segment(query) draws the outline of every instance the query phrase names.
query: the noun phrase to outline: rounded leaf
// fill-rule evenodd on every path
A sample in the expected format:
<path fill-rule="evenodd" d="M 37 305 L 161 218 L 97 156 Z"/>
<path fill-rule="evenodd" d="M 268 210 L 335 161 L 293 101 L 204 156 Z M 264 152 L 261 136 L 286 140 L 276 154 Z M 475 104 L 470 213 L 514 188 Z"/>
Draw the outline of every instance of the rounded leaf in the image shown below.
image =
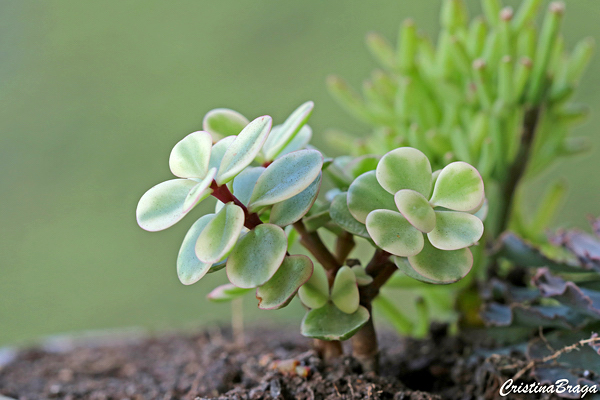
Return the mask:
<path fill-rule="evenodd" d="M 287 251 L 287 237 L 283 229 L 278 226 L 271 224 L 261 224 L 249 232 L 242 238 L 238 242 L 233 250 L 228 257 L 226 269 L 227 275 L 231 283 L 242 288 L 254 288 L 264 284 L 273 277 L 282 263 Z"/>
<path fill-rule="evenodd" d="M 440 283 L 435 280 L 427 278 L 423 276 L 416 272 L 405 257 L 392 256 L 390 258 L 398 268 L 400 272 L 404 273 L 407 276 L 413 279 L 426 283 L 435 284 Z M 412 281 L 413 286 L 416 282 Z"/>
<path fill-rule="evenodd" d="M 223 137 L 234 135 L 238 135 L 249 122 L 247 118 L 238 112 L 227 108 L 218 108 L 210 111 L 206 114 L 203 120 L 203 130 L 209 132 L 213 137 L 214 141 L 216 141 Z"/>
<path fill-rule="evenodd" d="M 440 173 L 436 181 L 430 203 L 434 206 L 438 206 L 457 211 L 469 211 L 476 208 L 482 203 L 484 196 L 484 183 L 478 171 L 470 165 L 464 162 L 453 162 L 444 168 Z"/>
<path fill-rule="evenodd" d="M 291 256 L 287 256 L 273 277 L 263 285 L 256 289 L 256 296 L 259 301 L 258 307 L 262 309 L 277 309 L 285 307 L 291 300 L 300 287 L 307 282 L 313 272 L 313 263 L 307 256 L 301 255 L 295 255 Z"/>
<path fill-rule="evenodd" d="M 317 177 L 306 189 L 294 196 L 288 199 L 274 205 L 271 210 L 269 222 L 283 227 L 289 225 L 290 225 L 299 220 L 308 212 L 316 200 L 321 186 L 322 179 L 322 175 L 320 172 Z"/>
<path fill-rule="evenodd" d="M 196 255 L 200 261 L 211 263 L 217 262 L 230 252 L 237 240 L 244 226 L 245 218 L 243 210 L 238 206 L 232 203 L 227 203 L 215 216 L 201 232 L 195 246 Z"/>
<path fill-rule="evenodd" d="M 405 257 L 416 255 L 422 250 L 424 241 L 423 234 L 410 224 L 407 219 L 397 212 L 386 210 L 375 210 L 368 215 L 366 223 L 366 227 L 373 241 L 382 249 L 392 254 Z"/>
<path fill-rule="evenodd" d="M 178 254 L 177 263 L 177 272 L 179 280 L 185 285 L 189 285 L 194 283 L 201 279 L 209 270 L 212 264 L 203 262 L 198 259 L 195 252 L 195 246 L 199 236 L 202 231 L 206 226 L 215 216 L 215 214 L 207 214 L 196 221 L 191 227 L 187 233 L 183 241 Z"/>
<path fill-rule="evenodd" d="M 213 145 L 210 157 L 209 164 L 209 168 L 219 168 L 223 157 L 227 150 L 231 145 L 236 138 L 236 136 L 229 136 L 220 140 Z"/>
<path fill-rule="evenodd" d="M 373 278 L 369 275 L 368 275 L 363 267 L 359 265 L 356 265 L 352 267 L 351 268 L 355 275 L 358 286 L 366 286 L 370 284 L 373 280 Z"/>
<path fill-rule="evenodd" d="M 329 298 L 329 286 L 326 273 L 323 267 L 319 264 L 314 265 L 313 273 L 309 280 L 303 285 L 300 288 L 298 292 L 301 302 L 306 306 L 313 309 L 319 308 L 326 304 Z"/>
<path fill-rule="evenodd" d="M 250 200 L 249 209 L 254 211 L 263 206 L 277 203 L 288 199 L 303 191 L 316 179 L 320 172 L 323 162 L 323 158 L 320 152 L 316 150 L 301 150 L 287 154 L 279 158 L 269 165 L 259 178 L 256 184 Z"/>
<path fill-rule="evenodd" d="M 276 157 L 280 157 L 291 152 L 303 149 L 307 146 L 310 141 L 312 137 L 312 130 L 309 125 L 304 125 L 296 135 L 281 151 Z M 274 133 L 272 132 L 270 136 Z"/>
<path fill-rule="evenodd" d="M 353 336 L 370 318 L 369 312 L 365 307 L 361 306 L 352 314 L 346 314 L 330 303 L 326 303 L 323 307 L 311 310 L 305 316 L 301 325 L 301 334 L 306 337 L 327 340 L 346 340 Z"/>
<path fill-rule="evenodd" d="M 329 213 L 332 220 L 343 229 L 352 234 L 367 238 L 370 238 L 365 225 L 354 218 L 348 208 L 347 198 L 348 194 L 346 193 L 340 193 L 333 198 L 329 209 Z"/>
<path fill-rule="evenodd" d="M 247 205 L 249 201 L 255 185 L 258 179 L 265 169 L 264 167 L 251 167 L 247 168 L 234 178 L 233 183 L 233 193 L 237 199 L 245 205 Z"/>
<path fill-rule="evenodd" d="M 466 276 L 471 269 L 473 262 L 473 256 L 469 248 L 448 251 L 435 248 L 426 240 L 422 251 L 418 254 L 407 259 L 414 271 L 425 278 L 440 284 L 447 284 L 456 282 Z"/>
<path fill-rule="evenodd" d="M 183 178 L 204 178 L 207 173 L 210 157 L 212 145 L 212 138 L 208 132 L 198 131 L 188 135 L 176 144 L 170 153 L 169 164 L 171 172 L 176 176 Z"/>
<path fill-rule="evenodd" d="M 474 245 L 481 237 L 484 230 L 484 226 L 481 220 L 475 216 L 464 212 L 444 211 L 436 211 L 437 222 L 435 228 L 427 234 L 429 240 L 434 247 L 443 250 L 456 250 Z"/>
<path fill-rule="evenodd" d="M 394 197 L 396 205 L 401 214 L 416 228 L 422 232 L 426 233 L 432 231 L 436 225 L 436 215 L 433 209 L 425 197 L 418 192 L 409 189 L 405 189 L 397 192 Z"/>
<path fill-rule="evenodd" d="M 351 268 L 347 266 L 342 266 L 336 274 L 332 288 L 331 299 L 335 306 L 345 313 L 350 314 L 354 313 L 359 308 L 359 292 L 356 277 Z"/>
<path fill-rule="evenodd" d="M 139 226 L 148 231 L 158 231 L 166 229 L 173 225 L 183 218 L 187 214 L 184 210 L 184 202 L 190 190 L 198 183 L 194 181 L 186 179 L 174 179 L 163 182 L 149 189 L 141 198 L 138 203 L 136 211 L 136 218 Z"/>
<path fill-rule="evenodd" d="M 311 114 L 315 104 L 311 101 L 308 101 L 297 108 L 277 130 L 275 134 L 269 137 L 264 146 L 263 151 L 265 160 L 268 161 L 274 160 L 285 147 L 292 141 L 303 125 L 305 125 Z"/>
<path fill-rule="evenodd" d="M 221 185 L 230 181 L 245 168 L 250 165 L 261 149 L 271 129 L 272 120 L 270 116 L 263 116 L 254 120 L 243 129 L 231 144 L 224 154 L 219 167 L 216 180 L 217 184 Z"/>
<path fill-rule="evenodd" d="M 348 190 L 347 202 L 348 208 L 353 217 L 361 223 L 365 223 L 368 215 L 371 211 L 380 209 L 397 210 L 393 196 L 384 189 L 377 180 L 376 171 L 370 171 L 361 175 L 353 181 Z"/>
<path fill-rule="evenodd" d="M 432 171 L 430 163 L 427 157 L 419 150 L 409 147 L 401 147 L 385 154 L 381 159 L 377 167 L 376 172 L 377 179 L 383 188 L 392 194 L 403 189 L 410 189 L 418 192 L 425 196 L 429 195 L 431 187 L 432 175 Z"/>
<path fill-rule="evenodd" d="M 211 168 L 204 179 L 191 189 L 185 199 L 183 206 L 184 212 L 188 212 L 203 200 L 210 196 L 213 190 L 209 188 L 216 174 L 216 168 Z"/>
<path fill-rule="evenodd" d="M 247 293 L 253 289 L 249 289 L 239 288 L 229 282 L 228 284 L 221 285 L 211 291 L 207 296 L 210 301 L 217 302 L 224 302 L 233 300 Z"/>

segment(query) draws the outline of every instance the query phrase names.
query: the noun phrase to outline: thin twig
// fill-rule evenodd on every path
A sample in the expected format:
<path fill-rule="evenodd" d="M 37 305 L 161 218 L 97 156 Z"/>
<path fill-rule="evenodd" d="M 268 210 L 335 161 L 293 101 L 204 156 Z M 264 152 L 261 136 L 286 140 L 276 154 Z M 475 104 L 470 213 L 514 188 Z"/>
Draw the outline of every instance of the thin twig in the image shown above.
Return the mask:
<path fill-rule="evenodd" d="M 355 246 L 354 236 L 350 233 L 344 230 L 338 237 L 336 243 L 336 249 L 335 254 L 337 259 L 340 264 L 344 264 L 348 256 L 354 248 Z"/>
<path fill-rule="evenodd" d="M 336 272 L 342 266 L 325 245 L 321 239 L 317 232 L 308 232 L 301 220 L 293 224 L 294 227 L 300 236 L 300 243 L 316 258 L 319 263 L 321 263 L 326 270 Z"/>

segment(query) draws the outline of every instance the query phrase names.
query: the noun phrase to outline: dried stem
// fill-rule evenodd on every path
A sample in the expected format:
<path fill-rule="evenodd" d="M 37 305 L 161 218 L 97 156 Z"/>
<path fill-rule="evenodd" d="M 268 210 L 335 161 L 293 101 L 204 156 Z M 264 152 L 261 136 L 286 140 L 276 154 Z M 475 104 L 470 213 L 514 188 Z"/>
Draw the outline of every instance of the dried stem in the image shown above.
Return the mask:
<path fill-rule="evenodd" d="M 263 223 L 262 222 L 259 217 L 257 213 L 250 213 L 246 206 L 234 196 L 226 185 L 219 186 L 214 179 L 210 187 L 213 190 L 212 195 L 220 201 L 224 203 L 232 202 L 243 210 L 245 218 L 244 226 L 250 230 Z"/>

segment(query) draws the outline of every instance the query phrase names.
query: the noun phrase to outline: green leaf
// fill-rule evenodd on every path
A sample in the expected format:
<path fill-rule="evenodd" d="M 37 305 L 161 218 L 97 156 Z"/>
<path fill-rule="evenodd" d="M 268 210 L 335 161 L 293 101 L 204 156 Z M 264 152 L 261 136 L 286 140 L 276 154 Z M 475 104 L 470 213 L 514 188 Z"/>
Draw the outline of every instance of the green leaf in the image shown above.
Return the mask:
<path fill-rule="evenodd" d="M 231 145 L 236 138 L 236 136 L 229 136 L 220 140 L 213 145 L 210 157 L 209 164 L 209 168 L 219 168 L 224 155 L 227 150 Z"/>
<path fill-rule="evenodd" d="M 232 203 L 227 203 L 208 224 L 201 233 L 196 243 L 195 250 L 197 258 L 204 262 L 214 263 L 222 259 L 228 253 L 229 253 L 235 244 L 244 226 L 245 218 L 242 208 Z"/>
<path fill-rule="evenodd" d="M 431 166 L 427 157 L 419 150 L 409 147 L 403 147 L 391 151 L 384 155 L 377 166 L 376 173 L 377 179 L 381 186 L 390 193 L 394 194 L 398 191 L 404 189 L 410 189 L 418 192 L 427 197 L 431 191 L 432 173 Z"/>
<path fill-rule="evenodd" d="M 426 277 L 422 275 L 415 271 L 406 258 L 395 256 L 390 257 L 390 258 L 398 268 L 400 272 L 411 278 L 421 282 L 432 284 L 437 284 L 438 281 Z M 404 287 L 405 283 L 403 282 L 393 282 L 393 287 L 399 287 L 403 289 L 414 286 L 415 282 L 412 284 L 406 284 L 406 287 Z"/>
<path fill-rule="evenodd" d="M 223 156 L 217 175 L 216 182 L 221 185 L 230 181 L 245 168 L 250 165 L 261 149 L 271 129 L 272 120 L 270 116 L 263 116 L 254 120 L 243 129 L 231 144 Z"/>
<path fill-rule="evenodd" d="M 443 250 L 456 250 L 474 245 L 481 238 L 484 228 L 483 224 L 480 219 L 473 215 L 464 212 L 442 211 L 436 211 L 437 222 L 434 229 L 427 234 L 429 240 L 434 247 Z"/>
<path fill-rule="evenodd" d="M 145 230 L 154 232 L 166 229 L 173 225 L 183 218 L 186 214 L 183 206 L 186 198 L 191 189 L 198 183 L 187 179 L 173 179 L 161 183 L 151 188 L 142 196 L 137 205 L 136 214 L 138 225 Z"/>
<path fill-rule="evenodd" d="M 261 224 L 249 232 L 242 238 L 238 242 L 229 256 L 226 267 L 227 275 L 231 283 L 242 288 L 254 288 L 265 284 L 277 271 L 285 257 L 287 249 L 287 238 L 282 228 L 272 224 Z"/>
<path fill-rule="evenodd" d="M 375 171 L 370 171 L 359 176 L 350 186 L 348 190 L 347 203 L 349 211 L 355 219 L 364 224 L 366 222 L 367 216 L 371 211 L 380 209 L 397 210 L 393 196 L 381 187 L 377 180 Z"/>
<path fill-rule="evenodd" d="M 309 311 L 305 316 L 302 322 L 301 329 L 302 336 L 326 340 L 346 340 L 353 336 L 370 318 L 368 310 L 364 307 L 360 305 L 355 313 L 351 314 L 344 313 L 331 303 L 327 303 L 325 306 Z"/>
<path fill-rule="evenodd" d="M 322 179 L 322 175 L 320 172 L 317 177 L 306 189 L 294 196 L 288 199 L 276 204 L 272 207 L 269 222 L 283 227 L 294 223 L 302 218 L 310 209 L 316 200 L 321 186 Z"/>
<path fill-rule="evenodd" d="M 233 183 L 233 193 L 236 197 L 239 200 L 245 205 L 247 205 L 249 201 L 255 185 L 258 179 L 265 169 L 264 167 L 251 167 L 247 168 L 234 178 Z"/>
<path fill-rule="evenodd" d="M 355 275 L 358 286 L 365 286 L 370 284 L 373 280 L 373 278 L 369 275 L 368 275 L 363 267 L 359 265 L 358 265 L 351 267 L 351 268 Z"/>
<path fill-rule="evenodd" d="M 252 289 L 239 288 L 232 284 L 228 283 L 228 284 L 221 285 L 211 291 L 207 296 L 208 299 L 214 302 L 224 302 L 233 300 L 251 291 Z"/>
<path fill-rule="evenodd" d="M 343 229 L 351 233 L 363 237 L 370 238 L 365 225 L 354 218 L 348 208 L 347 193 L 341 193 L 334 197 L 331 203 L 329 211 L 332 220 Z"/>
<path fill-rule="evenodd" d="M 210 111 L 206 114 L 203 120 L 203 130 L 209 132 L 213 137 L 213 141 L 216 141 L 223 137 L 234 135 L 238 135 L 249 122 L 248 119 L 241 114 L 233 110 L 225 108 L 218 108 Z"/>
<path fill-rule="evenodd" d="M 436 225 L 436 215 L 433 209 L 425 197 L 418 192 L 408 189 L 404 189 L 397 192 L 394 197 L 396 205 L 401 214 L 416 228 L 422 232 L 426 233 L 432 231 Z"/>
<path fill-rule="evenodd" d="M 375 210 L 370 213 L 367 218 L 366 225 L 369 234 L 375 243 L 382 249 L 392 254 L 405 257 L 417 255 L 422 249 L 424 241 L 423 234 L 411 225 L 400 213 L 387 210 Z"/>
<path fill-rule="evenodd" d="M 313 272 L 313 263 L 307 256 L 301 255 L 294 255 L 292 256 L 287 256 L 273 277 L 263 285 L 258 288 L 256 292 L 256 296 L 259 301 L 258 307 L 265 310 L 283 308 L 290 302 L 294 295 L 302 285 L 308 281 Z"/>
<path fill-rule="evenodd" d="M 316 179 L 320 172 L 323 162 L 323 158 L 320 152 L 316 150 L 299 150 L 279 158 L 269 165 L 259 178 L 256 184 L 250 200 L 249 209 L 253 212 L 263 206 L 277 203 L 288 199 L 303 191 Z"/>
<path fill-rule="evenodd" d="M 188 135 L 176 144 L 170 153 L 169 164 L 172 173 L 181 178 L 204 178 L 207 173 L 210 157 L 212 145 L 212 138 L 208 132 L 198 131 Z"/>
<path fill-rule="evenodd" d="M 359 308 L 359 292 L 356 277 L 351 268 L 347 266 L 342 266 L 337 273 L 332 287 L 331 298 L 336 307 L 346 314 L 352 314 Z"/>
<path fill-rule="evenodd" d="M 440 284 L 447 284 L 456 282 L 466 276 L 471 269 L 473 262 L 473 256 L 469 248 L 449 251 L 441 250 L 434 247 L 426 240 L 422 251 L 418 254 L 407 259 L 414 271 L 425 278 Z"/>
<path fill-rule="evenodd" d="M 265 160 L 268 161 L 274 160 L 279 154 L 294 138 L 309 118 L 312 112 L 314 105 L 313 101 L 308 101 L 297 108 L 277 130 L 275 134 L 270 136 L 264 145 L 263 151 Z"/>
<path fill-rule="evenodd" d="M 185 285 L 190 285 L 198 281 L 208 272 L 211 267 L 211 263 L 206 263 L 199 260 L 196 255 L 195 250 L 195 246 L 199 236 L 202 231 L 206 226 L 215 216 L 215 214 L 207 214 L 196 221 L 191 227 L 187 233 L 183 241 L 178 254 L 177 263 L 177 273 L 180 281 Z"/>
<path fill-rule="evenodd" d="M 291 152 L 303 149 L 307 146 L 310 141 L 312 137 L 312 130 L 309 125 L 304 125 L 296 135 L 280 152 L 277 157 L 280 157 Z M 270 136 L 273 134 L 272 132 Z"/>
<path fill-rule="evenodd" d="M 434 206 L 439 206 L 458 211 L 469 211 L 478 207 L 484 199 L 484 186 L 483 181 L 479 173 L 475 168 L 468 164 L 463 162 L 453 162 L 444 168 L 440 173 L 436 181 L 430 203 Z"/>
<path fill-rule="evenodd" d="M 216 168 L 211 168 L 204 179 L 191 189 L 186 197 L 183 206 L 184 212 L 188 212 L 203 200 L 210 196 L 213 191 L 210 186 L 216 174 Z"/>
<path fill-rule="evenodd" d="M 329 286 L 326 273 L 323 267 L 319 264 L 315 264 L 312 276 L 310 278 L 305 284 L 301 286 L 298 292 L 300 299 L 305 306 L 314 309 L 320 308 L 326 304 L 329 298 Z"/>

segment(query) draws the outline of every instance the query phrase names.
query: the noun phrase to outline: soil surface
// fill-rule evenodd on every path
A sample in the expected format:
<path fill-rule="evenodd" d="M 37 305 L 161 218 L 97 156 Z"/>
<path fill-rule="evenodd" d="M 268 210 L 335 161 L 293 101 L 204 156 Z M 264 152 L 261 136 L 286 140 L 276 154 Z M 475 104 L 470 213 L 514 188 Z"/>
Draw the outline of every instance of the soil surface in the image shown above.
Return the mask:
<path fill-rule="evenodd" d="M 487 357 L 475 355 L 472 347 L 459 338 L 446 336 L 444 329 L 437 329 L 425 340 L 402 339 L 391 333 L 380 335 L 382 375 L 363 374 L 357 362 L 348 356 L 331 365 L 325 365 L 311 348 L 311 342 L 294 331 L 269 330 L 247 332 L 243 344 L 235 344 L 228 330 L 216 330 L 193 335 L 167 335 L 151 338 L 127 335 L 123 338 L 87 341 L 63 339 L 18 352 L 11 360 L 0 354 L 0 400 L 6 398 L 23 400 L 44 399 L 199 399 L 343 399 L 494 399 L 498 397 L 499 384 L 511 375 L 502 376 L 497 367 L 502 360 L 499 356 Z M 530 394 L 527 399 L 537 398 Z"/>

